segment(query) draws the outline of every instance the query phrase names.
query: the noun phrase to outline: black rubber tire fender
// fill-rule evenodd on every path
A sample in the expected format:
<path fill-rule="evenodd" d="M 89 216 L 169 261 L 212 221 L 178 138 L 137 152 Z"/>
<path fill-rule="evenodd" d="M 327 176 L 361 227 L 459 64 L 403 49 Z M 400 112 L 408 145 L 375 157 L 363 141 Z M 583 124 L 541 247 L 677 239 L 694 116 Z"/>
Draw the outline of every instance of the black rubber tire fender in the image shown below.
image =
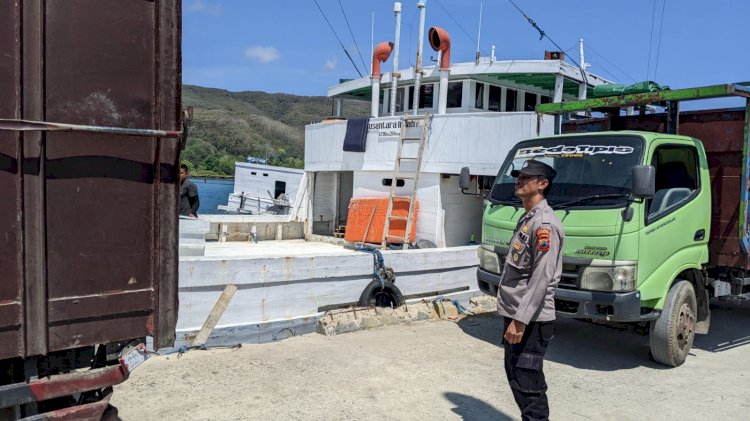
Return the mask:
<path fill-rule="evenodd" d="M 428 240 L 424 239 L 420 239 L 415 242 L 415 244 L 416 248 L 421 249 L 437 248 L 437 246 L 432 242 Z"/>
<path fill-rule="evenodd" d="M 404 305 L 404 298 L 402 293 L 394 283 L 387 281 L 381 284 L 380 280 L 374 280 L 369 283 L 363 291 L 358 302 L 358 306 L 365 307 L 373 306 L 382 307 L 398 307 Z"/>
<path fill-rule="evenodd" d="M 650 347 L 652 356 L 655 361 L 668 366 L 677 367 L 684 363 L 692 347 L 695 335 L 695 326 L 697 314 L 697 301 L 693 285 L 689 281 L 679 280 L 670 288 L 661 314 L 659 318 L 651 322 L 650 329 Z"/>

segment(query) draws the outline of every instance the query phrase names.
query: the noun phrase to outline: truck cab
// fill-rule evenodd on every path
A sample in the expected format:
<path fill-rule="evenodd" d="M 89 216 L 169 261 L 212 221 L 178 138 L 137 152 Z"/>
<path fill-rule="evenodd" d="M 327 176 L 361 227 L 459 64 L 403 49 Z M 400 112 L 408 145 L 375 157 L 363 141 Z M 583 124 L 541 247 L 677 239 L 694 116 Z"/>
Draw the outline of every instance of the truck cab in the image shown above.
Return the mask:
<path fill-rule="evenodd" d="M 529 159 L 539 160 L 555 168 L 557 175 L 546 198 L 564 226 L 563 269 L 555 300 L 558 317 L 592 319 L 605 322 L 650 323 L 652 354 L 657 361 L 674 366 L 682 364 L 692 344 L 697 323 L 708 319 L 707 296 L 703 274 L 708 258 L 708 243 L 711 220 L 711 185 L 705 151 L 700 140 L 686 136 L 634 131 L 616 131 L 553 136 L 520 142 L 507 156 L 484 203 L 482 243 L 478 250 L 480 262 L 477 274 L 480 290 L 495 296 L 502 276 L 503 264 L 516 223 L 524 212 L 520 199 L 515 196 L 514 178 L 509 174 Z"/>

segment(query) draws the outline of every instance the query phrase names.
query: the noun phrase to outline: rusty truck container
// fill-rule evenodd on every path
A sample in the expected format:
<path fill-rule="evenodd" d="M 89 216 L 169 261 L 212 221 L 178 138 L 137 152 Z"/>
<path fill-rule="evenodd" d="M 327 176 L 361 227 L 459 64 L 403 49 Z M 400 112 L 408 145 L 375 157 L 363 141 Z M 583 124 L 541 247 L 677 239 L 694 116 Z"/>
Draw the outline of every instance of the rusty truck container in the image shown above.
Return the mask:
<path fill-rule="evenodd" d="M 15 361 L 56 352 L 153 336 L 156 347 L 172 345 L 177 315 L 178 200 L 181 117 L 181 18 L 179 1 L 68 0 L 64 1 L 21 0 L 0 2 L 0 194 L 0 359 Z M 108 133 L 103 127 L 116 128 Z"/>

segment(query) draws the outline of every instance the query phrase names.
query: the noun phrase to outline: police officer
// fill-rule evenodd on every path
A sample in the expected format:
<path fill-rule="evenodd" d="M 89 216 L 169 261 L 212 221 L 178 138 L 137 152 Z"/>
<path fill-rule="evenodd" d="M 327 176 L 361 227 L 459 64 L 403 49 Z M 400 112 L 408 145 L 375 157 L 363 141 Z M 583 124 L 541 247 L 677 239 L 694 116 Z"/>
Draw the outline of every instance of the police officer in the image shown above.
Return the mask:
<path fill-rule="evenodd" d="M 556 173 L 553 168 L 539 161 L 527 160 L 520 170 L 512 170 L 511 175 L 516 178 L 515 193 L 521 200 L 526 211 L 519 220 L 510 243 L 498 292 L 498 311 L 505 321 L 503 338 L 505 358 L 505 371 L 516 402 L 521 410 L 523 420 L 548 420 L 549 408 L 546 393 L 547 387 L 543 370 L 543 358 L 553 334 L 553 325 L 555 317 L 554 292 L 562 273 L 562 248 L 564 235 L 561 223 L 545 199 Z"/>

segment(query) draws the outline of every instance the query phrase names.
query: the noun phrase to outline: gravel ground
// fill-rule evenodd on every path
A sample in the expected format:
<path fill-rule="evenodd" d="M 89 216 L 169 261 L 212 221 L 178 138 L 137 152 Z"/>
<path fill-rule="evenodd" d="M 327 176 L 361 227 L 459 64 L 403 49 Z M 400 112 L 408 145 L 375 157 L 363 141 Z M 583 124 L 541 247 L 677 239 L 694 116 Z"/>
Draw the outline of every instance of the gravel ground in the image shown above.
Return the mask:
<path fill-rule="evenodd" d="M 441 320 L 386 327 L 329 337 L 312 334 L 261 345 L 244 345 L 238 349 L 192 350 L 179 358 L 175 355 L 154 357 L 137 369 L 125 383 L 116 387 L 112 400 L 123 420 L 162 419 L 231 420 L 425 420 L 515 420 L 520 418 L 502 370 L 503 351 L 499 344 L 502 320 L 488 313 L 453 321 Z M 750 419 L 750 302 L 714 302 L 711 334 L 697 337 L 692 354 L 681 368 L 666 368 L 649 360 L 649 337 L 573 320 L 560 320 L 545 363 L 552 420 L 727 420 Z"/>

